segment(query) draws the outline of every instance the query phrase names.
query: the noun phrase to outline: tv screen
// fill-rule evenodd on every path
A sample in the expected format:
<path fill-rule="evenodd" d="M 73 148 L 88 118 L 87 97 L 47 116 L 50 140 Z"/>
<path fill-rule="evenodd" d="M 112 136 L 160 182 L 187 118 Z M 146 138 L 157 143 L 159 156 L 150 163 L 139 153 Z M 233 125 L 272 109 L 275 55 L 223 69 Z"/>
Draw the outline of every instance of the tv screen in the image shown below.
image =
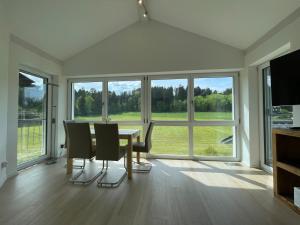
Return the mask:
<path fill-rule="evenodd" d="M 275 59 L 270 62 L 271 72 L 271 77 L 272 99 L 272 106 L 289 105 L 300 105 L 300 50 L 296 51 L 291 53 Z"/>

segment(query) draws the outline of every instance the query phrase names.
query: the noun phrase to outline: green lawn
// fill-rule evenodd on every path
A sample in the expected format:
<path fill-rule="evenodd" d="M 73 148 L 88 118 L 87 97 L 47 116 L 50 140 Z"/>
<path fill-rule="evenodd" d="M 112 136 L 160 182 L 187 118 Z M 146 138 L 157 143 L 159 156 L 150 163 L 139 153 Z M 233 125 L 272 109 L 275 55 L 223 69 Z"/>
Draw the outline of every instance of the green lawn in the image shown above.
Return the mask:
<path fill-rule="evenodd" d="M 29 127 L 22 127 L 24 128 L 18 127 L 18 131 L 17 158 L 17 163 L 20 164 L 24 162 L 29 161 L 38 157 L 44 154 L 43 151 L 45 149 L 43 143 L 42 144 L 44 132 L 41 125 L 32 125 Z"/>
<path fill-rule="evenodd" d="M 194 141 L 194 154 L 202 156 L 233 156 L 233 144 L 221 144 L 220 141 L 229 136 L 233 135 L 232 127 L 205 126 L 205 127 L 194 127 L 193 133 Z M 188 128 L 183 126 L 161 126 L 155 125 L 152 138 L 153 145 L 151 153 L 156 154 L 188 155 L 189 144 L 188 143 Z M 212 113 L 208 112 L 197 112 L 195 115 L 195 119 L 201 121 L 224 120 L 229 120 L 232 118 L 232 114 L 219 112 Z M 187 120 L 187 113 L 152 113 L 152 120 Z M 114 120 L 126 121 L 131 120 L 139 120 L 139 113 L 124 113 L 110 116 Z M 99 121 L 100 117 L 95 116 L 91 117 L 76 117 L 75 120 L 94 121 Z M 142 126 L 122 126 L 119 128 L 128 129 L 142 129 Z"/>
<path fill-rule="evenodd" d="M 193 131 L 194 145 L 194 154 L 202 156 L 233 156 L 233 144 L 222 144 L 220 141 L 229 136 L 233 135 L 232 127 L 207 126 L 205 127 L 194 127 Z M 150 153 L 157 154 L 188 155 L 189 144 L 188 143 L 188 127 L 182 126 L 161 126 L 155 125 L 152 138 L 153 146 Z M 30 160 L 34 159 L 42 155 L 43 146 L 42 139 L 43 141 L 42 134 L 43 136 L 42 126 L 35 125 L 30 127 L 18 128 L 18 144 L 17 148 L 18 154 L 18 164 Z M 213 113 L 202 112 L 196 113 L 195 118 L 202 120 L 230 120 L 232 116 L 231 113 Z M 153 113 L 152 116 L 153 120 L 186 120 L 188 114 L 184 113 Z M 140 117 L 138 113 L 122 113 L 124 114 L 113 115 L 111 116 L 112 120 L 119 120 L 123 121 L 136 120 Z M 94 121 L 100 121 L 101 116 L 93 116 L 89 117 L 76 117 L 75 120 Z M 137 129 L 142 130 L 142 126 L 134 125 L 136 126 L 120 125 L 120 129 Z"/>
<path fill-rule="evenodd" d="M 195 120 L 204 121 L 210 121 L 214 120 L 218 121 L 227 120 L 231 120 L 232 118 L 232 113 L 228 112 L 196 112 L 195 115 Z M 181 112 L 179 113 L 152 113 L 152 120 L 169 120 L 167 121 L 176 120 L 187 120 L 187 113 L 183 113 Z M 108 116 L 114 121 L 132 121 L 141 119 L 141 115 L 139 113 L 133 112 L 130 112 L 126 113 L 122 113 Z M 76 120 L 93 121 L 98 121 L 102 118 L 99 114 L 99 116 L 87 116 L 83 117 L 79 116 L 75 117 Z"/>

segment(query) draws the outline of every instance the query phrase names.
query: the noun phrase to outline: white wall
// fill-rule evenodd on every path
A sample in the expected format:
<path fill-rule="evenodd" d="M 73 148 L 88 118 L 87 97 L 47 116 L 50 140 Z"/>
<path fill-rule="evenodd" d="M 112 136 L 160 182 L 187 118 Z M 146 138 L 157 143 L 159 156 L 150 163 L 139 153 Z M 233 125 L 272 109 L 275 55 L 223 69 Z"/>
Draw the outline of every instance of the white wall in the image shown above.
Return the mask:
<path fill-rule="evenodd" d="M 7 23 L 6 24 L 5 12 L 2 5 L 2 3 L 0 0 L 0 107 L 0 145 L 0 187 L 1 187 L 6 178 L 6 169 L 1 169 L 1 162 L 6 161 L 6 155 L 7 143 L 6 139 L 7 135 L 6 136 L 7 122 L 7 100 L 8 94 L 7 96 L 8 86 L 8 68 L 9 46 L 9 33 Z"/>
<path fill-rule="evenodd" d="M 241 115 L 241 122 L 242 152 L 242 161 L 246 164 L 254 167 L 258 167 L 260 163 L 259 152 L 259 145 L 260 139 L 264 137 L 259 132 L 259 102 L 258 87 L 260 78 L 258 74 L 257 67 L 273 58 L 285 53 L 296 50 L 300 48 L 300 9 L 290 18 L 292 19 L 287 18 L 284 23 L 284 26 L 280 25 L 272 31 L 272 35 L 266 35 L 269 37 L 263 39 L 263 41 L 256 45 L 257 46 L 247 51 L 245 58 L 245 68 L 242 73 L 241 86 L 241 93 L 242 97 L 240 103 L 242 108 Z"/>
<path fill-rule="evenodd" d="M 259 167 L 259 128 L 258 119 L 257 115 L 259 110 L 258 103 L 258 94 L 259 92 L 257 83 L 258 79 L 256 67 L 250 67 L 252 68 L 245 69 L 241 72 L 240 87 L 241 92 L 240 101 L 240 107 L 241 127 L 240 132 L 241 138 L 241 142 L 242 162 L 246 165 L 253 167 Z"/>
<path fill-rule="evenodd" d="M 99 43 L 70 58 L 64 62 L 64 75 L 91 75 L 121 73 L 156 72 L 171 71 L 197 70 L 214 69 L 223 69 L 242 68 L 244 64 L 244 56 L 243 52 L 234 48 L 206 38 L 154 21 L 147 22 L 139 22 L 119 32 Z"/>
<path fill-rule="evenodd" d="M 64 78 L 60 75 L 62 75 L 62 66 L 58 63 L 51 60 L 29 49 L 22 45 L 11 40 L 10 43 L 9 73 L 8 85 L 9 87 L 8 93 L 9 99 L 8 97 L 9 102 L 8 106 L 7 117 L 9 126 L 7 128 L 8 139 L 7 140 L 7 158 L 8 162 L 7 175 L 10 176 L 17 174 L 17 131 L 18 123 L 17 125 L 18 111 L 18 84 L 19 86 L 18 76 L 19 70 L 21 66 L 25 66 L 37 70 L 41 71 L 47 74 L 54 75 L 56 81 L 58 81 L 62 84 L 59 89 L 58 103 L 60 107 L 59 112 L 58 124 L 63 123 L 61 122 L 65 117 L 65 97 L 64 92 L 65 86 L 63 86 Z M 63 130 L 60 124 L 57 135 L 60 139 L 64 139 L 63 134 Z"/>

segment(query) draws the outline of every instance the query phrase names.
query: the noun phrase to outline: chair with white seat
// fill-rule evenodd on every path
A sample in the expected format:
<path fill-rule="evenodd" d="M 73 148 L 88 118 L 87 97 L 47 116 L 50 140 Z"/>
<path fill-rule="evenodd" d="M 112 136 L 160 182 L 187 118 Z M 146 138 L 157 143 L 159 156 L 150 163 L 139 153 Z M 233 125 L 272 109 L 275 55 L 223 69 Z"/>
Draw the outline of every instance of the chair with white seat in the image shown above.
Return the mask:
<path fill-rule="evenodd" d="M 152 142 L 151 140 L 154 123 L 152 122 L 150 122 L 147 130 L 145 138 L 145 142 L 139 142 L 133 143 L 133 152 L 136 152 L 137 154 L 137 161 L 133 167 L 133 172 L 150 172 L 152 165 L 153 164 L 149 163 L 140 162 L 140 153 L 149 153 L 152 147 Z"/>

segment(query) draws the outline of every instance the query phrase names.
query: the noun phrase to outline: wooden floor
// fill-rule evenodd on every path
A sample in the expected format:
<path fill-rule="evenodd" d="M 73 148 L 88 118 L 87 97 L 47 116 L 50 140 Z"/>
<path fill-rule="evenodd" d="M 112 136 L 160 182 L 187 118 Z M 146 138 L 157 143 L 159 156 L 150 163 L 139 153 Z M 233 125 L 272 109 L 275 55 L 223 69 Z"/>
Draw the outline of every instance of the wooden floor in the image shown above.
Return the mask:
<path fill-rule="evenodd" d="M 96 187 L 96 182 L 88 186 L 73 185 L 68 182 L 64 167 L 65 161 L 62 160 L 58 163 L 50 166 L 39 165 L 22 172 L 16 177 L 8 180 L 0 191 L 0 225 L 7 225 L 115 225 L 186 225 L 199 225 L 203 224 L 224 225 L 260 225 L 277 224 L 300 225 L 300 216 L 295 213 L 272 196 L 272 177 L 264 172 L 243 167 L 238 163 L 208 162 L 202 162 L 179 160 L 152 160 L 154 165 L 150 174 L 134 174 L 132 182 L 125 180 L 118 189 L 101 189 Z"/>

